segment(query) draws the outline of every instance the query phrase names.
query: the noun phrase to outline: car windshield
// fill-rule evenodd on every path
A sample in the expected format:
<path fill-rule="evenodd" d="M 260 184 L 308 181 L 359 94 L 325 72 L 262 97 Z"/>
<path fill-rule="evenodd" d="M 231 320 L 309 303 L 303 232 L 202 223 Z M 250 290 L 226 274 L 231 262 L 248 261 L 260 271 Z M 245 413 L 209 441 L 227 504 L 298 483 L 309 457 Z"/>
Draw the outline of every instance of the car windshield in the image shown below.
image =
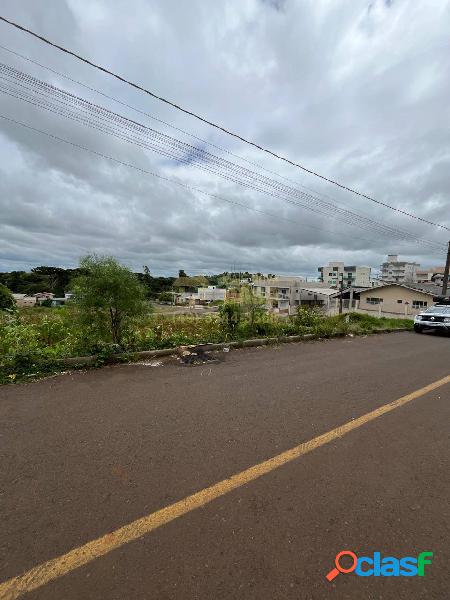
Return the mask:
<path fill-rule="evenodd" d="M 433 313 L 446 314 L 450 314 L 450 305 L 444 305 L 440 306 L 434 306 L 425 311 L 428 314 Z"/>

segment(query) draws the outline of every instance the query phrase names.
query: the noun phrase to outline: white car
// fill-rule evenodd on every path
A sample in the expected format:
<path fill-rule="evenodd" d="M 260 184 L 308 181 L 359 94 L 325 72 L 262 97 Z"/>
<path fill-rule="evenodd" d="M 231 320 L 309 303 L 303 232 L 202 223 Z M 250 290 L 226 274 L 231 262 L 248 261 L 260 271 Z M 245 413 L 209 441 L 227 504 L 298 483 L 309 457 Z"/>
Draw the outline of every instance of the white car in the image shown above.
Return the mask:
<path fill-rule="evenodd" d="M 414 317 L 414 329 L 417 333 L 421 333 L 426 329 L 445 331 L 450 332 L 450 301 L 445 300 L 438 303 Z"/>

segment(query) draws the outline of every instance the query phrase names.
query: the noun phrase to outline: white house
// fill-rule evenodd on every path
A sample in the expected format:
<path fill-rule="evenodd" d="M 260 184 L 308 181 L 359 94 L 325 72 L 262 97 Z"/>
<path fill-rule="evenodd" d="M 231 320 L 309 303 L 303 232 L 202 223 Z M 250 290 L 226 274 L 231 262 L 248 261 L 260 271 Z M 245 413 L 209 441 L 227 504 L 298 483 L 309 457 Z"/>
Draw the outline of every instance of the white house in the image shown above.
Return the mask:
<path fill-rule="evenodd" d="M 202 303 L 210 303 L 216 301 L 225 301 L 226 297 L 226 289 L 215 287 L 217 286 L 208 286 L 206 287 L 198 287 L 196 292 L 183 292 L 179 294 L 178 301 L 182 303 L 189 303 L 193 304 Z"/>

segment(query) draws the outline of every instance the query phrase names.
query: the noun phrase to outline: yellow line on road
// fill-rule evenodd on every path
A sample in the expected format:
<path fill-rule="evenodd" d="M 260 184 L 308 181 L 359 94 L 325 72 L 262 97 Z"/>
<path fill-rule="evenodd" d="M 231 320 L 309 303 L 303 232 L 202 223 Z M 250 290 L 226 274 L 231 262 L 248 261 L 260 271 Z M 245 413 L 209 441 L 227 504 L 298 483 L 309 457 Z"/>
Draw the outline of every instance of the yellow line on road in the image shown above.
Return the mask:
<path fill-rule="evenodd" d="M 214 500 L 320 447 L 333 441 L 389 412 L 394 410 L 450 382 L 450 375 L 439 380 L 368 413 L 347 423 L 273 457 L 155 512 L 134 521 L 114 531 L 74 549 L 65 554 L 43 563 L 18 576 L 6 581 L 0 585 L 0 600 L 13 600 L 62 576 L 172 521 L 177 518 L 205 505 Z"/>

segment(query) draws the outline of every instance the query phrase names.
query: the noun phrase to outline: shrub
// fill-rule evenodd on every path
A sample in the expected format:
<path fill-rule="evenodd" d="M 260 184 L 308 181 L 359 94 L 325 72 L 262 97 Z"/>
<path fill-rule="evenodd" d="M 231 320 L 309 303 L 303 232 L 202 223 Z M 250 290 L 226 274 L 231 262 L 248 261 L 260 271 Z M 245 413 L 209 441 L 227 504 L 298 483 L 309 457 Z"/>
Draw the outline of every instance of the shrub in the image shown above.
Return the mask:
<path fill-rule="evenodd" d="M 14 298 L 11 293 L 9 289 L 5 286 L 0 283 L 0 310 L 6 310 L 10 311 L 14 310 L 16 306 Z"/>
<path fill-rule="evenodd" d="M 219 313 L 221 317 L 224 327 L 227 333 L 233 335 L 235 331 L 241 320 L 241 306 L 238 302 L 234 301 L 227 301 L 222 304 L 219 308 Z"/>
<path fill-rule="evenodd" d="M 304 328 L 310 328 L 315 329 L 319 327 L 324 318 L 324 314 L 322 312 L 318 307 L 312 306 L 313 307 L 305 306 L 299 306 L 297 310 L 297 314 L 295 315 L 294 320 L 296 325 L 300 330 Z"/>
<path fill-rule="evenodd" d="M 160 302 L 172 302 L 173 300 L 173 294 L 170 292 L 166 292 L 168 291 L 160 293 L 158 298 Z"/>

